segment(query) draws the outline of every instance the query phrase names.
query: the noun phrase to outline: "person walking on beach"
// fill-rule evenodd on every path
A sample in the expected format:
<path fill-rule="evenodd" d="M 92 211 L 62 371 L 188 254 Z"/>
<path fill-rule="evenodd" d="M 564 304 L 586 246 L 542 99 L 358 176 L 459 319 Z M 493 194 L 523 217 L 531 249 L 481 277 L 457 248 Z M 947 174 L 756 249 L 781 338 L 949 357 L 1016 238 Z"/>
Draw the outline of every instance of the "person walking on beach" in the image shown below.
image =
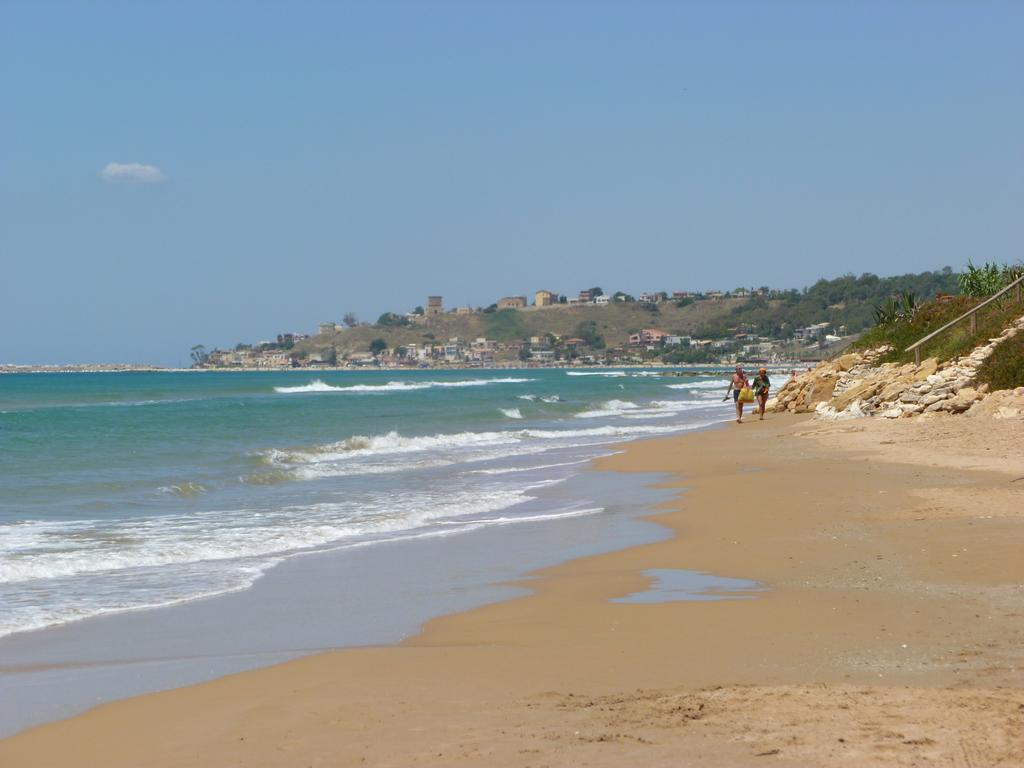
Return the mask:
<path fill-rule="evenodd" d="M 730 391 L 732 394 L 736 409 L 737 423 L 742 423 L 742 419 L 744 402 L 740 400 L 740 394 L 743 389 L 750 385 L 741 365 L 737 365 L 731 379 L 729 387 L 723 401 L 728 399 Z"/>
<path fill-rule="evenodd" d="M 771 385 L 766 368 L 762 367 L 753 381 L 753 391 L 758 404 L 758 411 L 760 415 L 760 420 L 764 419 L 765 408 Z"/>

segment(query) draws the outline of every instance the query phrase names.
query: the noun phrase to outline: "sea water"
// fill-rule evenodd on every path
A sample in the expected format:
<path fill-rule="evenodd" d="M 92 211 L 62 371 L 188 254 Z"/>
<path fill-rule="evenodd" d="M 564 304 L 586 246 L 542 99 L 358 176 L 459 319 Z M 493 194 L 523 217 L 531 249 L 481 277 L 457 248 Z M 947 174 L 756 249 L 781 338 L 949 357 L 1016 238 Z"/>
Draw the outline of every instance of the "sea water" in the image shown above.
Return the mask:
<path fill-rule="evenodd" d="M 200 372 L 0 375 L 0 637 L 113 613 L 155 608 L 248 589 L 272 569 L 299 555 L 358 548 L 365 558 L 381 544 L 427 537 L 441 540 L 489 528 L 560 521 L 604 512 L 601 501 L 547 492 L 581 472 L 591 458 L 610 453 L 615 443 L 700 428 L 731 417 L 731 406 L 720 403 L 728 381 L 725 376 L 667 377 L 626 369 L 528 371 Z"/>

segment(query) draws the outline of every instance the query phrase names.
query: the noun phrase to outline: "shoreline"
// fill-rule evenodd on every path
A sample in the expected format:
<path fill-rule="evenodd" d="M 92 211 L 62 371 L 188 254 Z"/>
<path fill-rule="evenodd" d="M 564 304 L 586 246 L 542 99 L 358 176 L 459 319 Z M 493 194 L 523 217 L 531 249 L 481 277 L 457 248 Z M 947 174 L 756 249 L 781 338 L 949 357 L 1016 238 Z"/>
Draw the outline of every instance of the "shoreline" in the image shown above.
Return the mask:
<path fill-rule="evenodd" d="M 647 487 L 653 479 L 641 475 L 627 483 L 614 473 L 577 472 L 548 490 L 538 488 L 522 521 L 486 526 L 449 536 L 413 531 L 367 545 L 356 543 L 297 553 L 274 566 L 247 588 L 166 605 L 115 612 L 0 637 L 0 701 L 20 701 L 17 711 L 0 711 L 0 738 L 76 715 L 100 704 L 189 685 L 326 651 L 370 645 L 394 645 L 419 632 L 428 620 L 523 594 L 524 588 L 507 586 L 535 569 L 663 537 L 664 530 L 643 521 L 652 505 L 668 494 Z M 556 512 L 568 502 L 589 509 L 586 515 Z"/>
<path fill-rule="evenodd" d="M 334 651 L 186 688 L 122 701 L 0 741 L 0 760 L 15 765 L 286 765 L 315 763 L 515 765 L 568 763 L 673 765 L 688 757 L 693 765 L 761 765 L 767 755 L 786 765 L 902 765 L 963 752 L 978 766 L 992 758 L 1024 760 L 1024 736 L 1013 732 L 1024 704 L 1019 618 L 1024 570 L 1014 544 L 1022 529 L 1011 442 L 995 456 L 988 442 L 994 427 L 944 419 L 908 424 L 823 425 L 802 418 L 774 416 L 765 422 L 624 444 L 621 454 L 597 461 L 596 469 L 672 473 L 664 487 L 687 489 L 651 519 L 673 532 L 663 541 L 569 561 L 513 583 L 532 594 L 431 620 L 419 634 L 396 646 Z M 612 600 L 649 589 L 651 569 L 682 569 L 756 581 L 769 588 L 752 599 L 624 604 Z M 961 433 L 969 427 L 985 431 L 967 451 Z"/>

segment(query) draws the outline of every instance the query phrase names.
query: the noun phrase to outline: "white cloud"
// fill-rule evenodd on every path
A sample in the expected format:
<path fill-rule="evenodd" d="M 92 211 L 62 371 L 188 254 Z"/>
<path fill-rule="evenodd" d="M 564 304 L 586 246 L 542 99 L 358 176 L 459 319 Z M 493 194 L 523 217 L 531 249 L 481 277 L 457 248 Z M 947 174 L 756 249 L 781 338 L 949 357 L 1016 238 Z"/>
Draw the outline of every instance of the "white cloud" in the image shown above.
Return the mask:
<path fill-rule="evenodd" d="M 115 183 L 140 184 L 158 184 L 167 180 L 167 176 L 156 166 L 138 163 L 122 163 L 110 162 L 100 172 L 100 177 L 105 181 Z"/>

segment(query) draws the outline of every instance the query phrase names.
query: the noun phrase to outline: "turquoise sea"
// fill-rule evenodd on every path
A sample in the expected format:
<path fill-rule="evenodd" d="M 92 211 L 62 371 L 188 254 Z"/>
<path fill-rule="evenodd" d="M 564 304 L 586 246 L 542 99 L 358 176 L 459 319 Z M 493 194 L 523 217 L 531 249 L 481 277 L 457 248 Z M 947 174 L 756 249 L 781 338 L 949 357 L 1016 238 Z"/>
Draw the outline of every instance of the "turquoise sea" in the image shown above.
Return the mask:
<path fill-rule="evenodd" d="M 200 372 L 69 374 L 19 374 L 0 376 L 0 636 L 58 625 L 101 614 L 169 605 L 247 588 L 274 566 L 303 553 L 368 547 L 401 538 L 458 536 L 472 530 L 600 513 L 601 505 L 562 497 L 538 507 L 536 493 L 578 474 L 592 457 L 610 453 L 618 442 L 698 428 L 731 418 L 731 404 L 722 404 L 727 375 L 666 377 L 635 369 L 530 371 Z"/>

